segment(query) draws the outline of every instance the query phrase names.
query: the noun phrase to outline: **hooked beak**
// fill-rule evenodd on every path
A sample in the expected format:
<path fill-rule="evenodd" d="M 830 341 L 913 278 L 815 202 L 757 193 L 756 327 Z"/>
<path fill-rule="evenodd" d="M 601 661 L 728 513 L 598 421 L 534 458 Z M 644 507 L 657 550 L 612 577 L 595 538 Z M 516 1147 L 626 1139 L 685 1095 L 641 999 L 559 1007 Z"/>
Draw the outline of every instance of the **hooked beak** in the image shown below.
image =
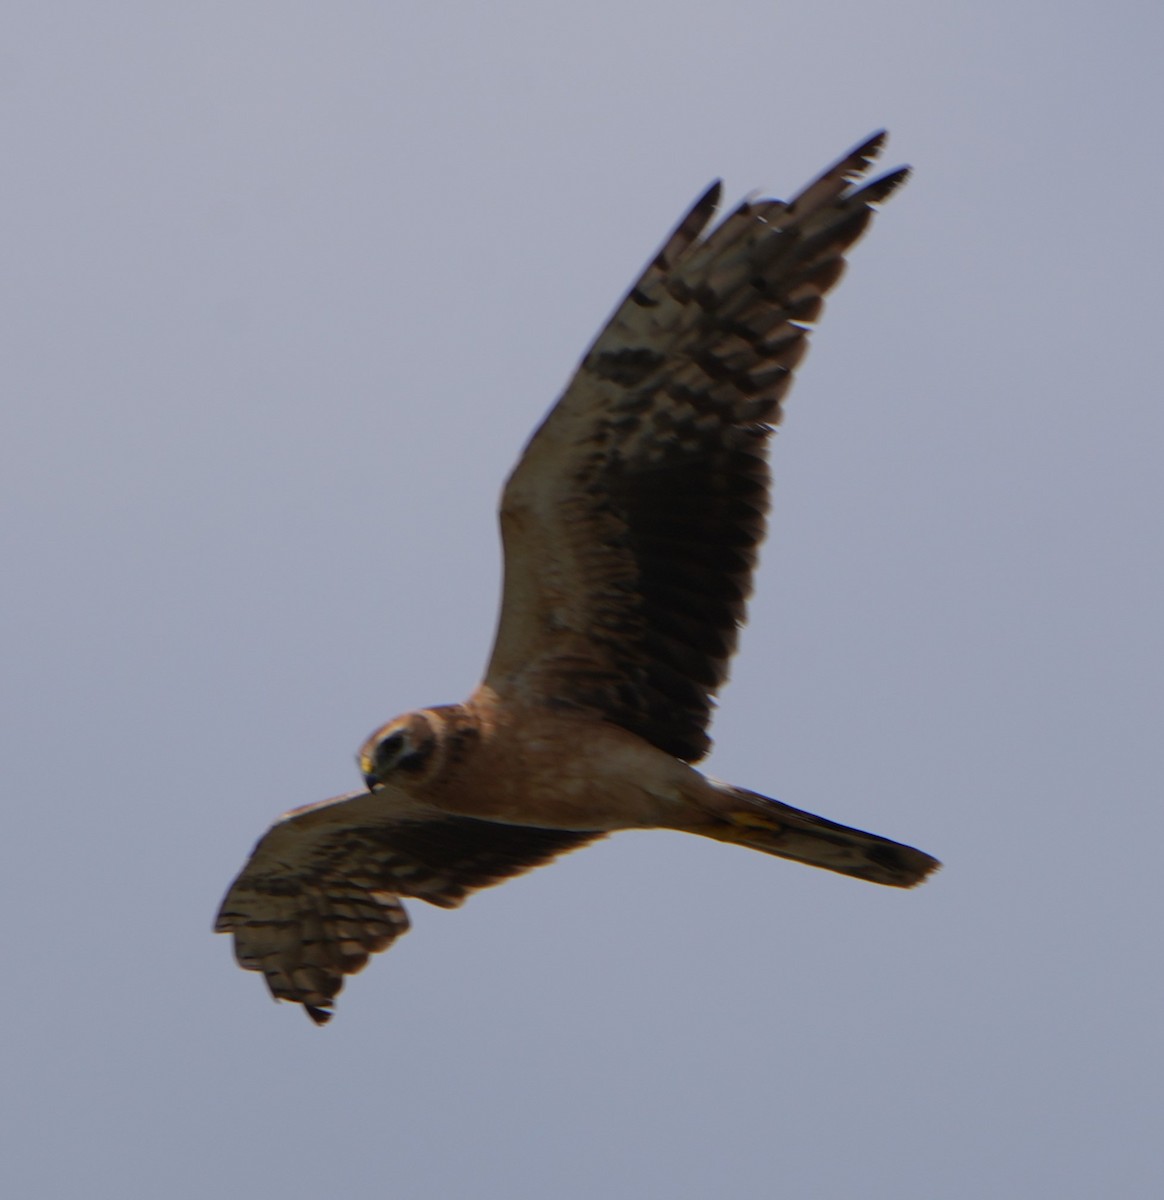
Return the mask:
<path fill-rule="evenodd" d="M 373 766 L 371 758 L 366 754 L 360 754 L 358 759 L 359 767 L 368 791 L 372 792 L 380 785 L 373 772 Z"/>

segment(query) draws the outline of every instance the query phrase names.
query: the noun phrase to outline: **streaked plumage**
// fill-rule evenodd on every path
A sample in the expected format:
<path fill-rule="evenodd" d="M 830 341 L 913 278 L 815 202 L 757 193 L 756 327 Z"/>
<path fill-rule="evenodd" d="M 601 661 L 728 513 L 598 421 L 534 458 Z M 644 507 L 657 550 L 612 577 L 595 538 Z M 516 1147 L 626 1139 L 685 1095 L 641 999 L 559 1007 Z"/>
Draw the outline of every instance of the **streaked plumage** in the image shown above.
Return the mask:
<path fill-rule="evenodd" d="M 402 895 L 453 908 L 469 894 L 618 829 L 656 827 L 685 830 L 892 886 L 913 886 L 938 865 L 922 851 L 830 822 L 701 775 L 691 767 L 711 747 L 706 726 L 737 642 L 768 509 L 768 442 L 809 330 L 874 210 L 906 177 L 906 168 L 859 184 L 885 139 L 881 133 L 847 155 L 789 202 L 747 201 L 704 237 L 721 189 L 715 184 L 681 221 L 588 351 L 569 386 L 528 444 L 505 489 L 501 507 L 506 580 L 497 637 L 484 682 L 464 704 L 420 710 L 389 723 L 365 742 L 359 759 L 369 790 L 291 811 L 262 838 L 222 905 L 216 929 L 233 933 L 239 964 L 263 972 L 274 996 L 301 1003 L 316 1022 L 326 1022 L 344 979 L 408 929 Z"/>

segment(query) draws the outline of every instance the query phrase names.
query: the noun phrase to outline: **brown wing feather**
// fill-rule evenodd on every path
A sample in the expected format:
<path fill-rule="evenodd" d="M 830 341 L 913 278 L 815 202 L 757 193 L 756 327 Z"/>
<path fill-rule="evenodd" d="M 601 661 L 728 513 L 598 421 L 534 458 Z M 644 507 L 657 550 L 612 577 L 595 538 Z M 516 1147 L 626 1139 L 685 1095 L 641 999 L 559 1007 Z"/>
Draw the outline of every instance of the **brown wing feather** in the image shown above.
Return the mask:
<path fill-rule="evenodd" d="M 902 168 L 860 187 L 854 186 L 883 145 L 880 133 L 831 167 L 788 204 L 768 199 L 743 204 L 700 242 L 718 197 L 718 184 L 698 201 L 636 283 L 588 352 L 566 391 L 528 445 L 506 486 L 500 513 L 505 551 L 505 585 L 498 633 L 485 683 L 505 699 L 583 709 L 628 729 L 683 760 L 696 761 L 706 753 L 713 696 L 725 680 L 744 614 L 768 509 L 767 446 L 794 368 L 806 350 L 806 323 L 818 319 L 825 294 L 842 275 L 845 252 L 863 233 L 873 210 L 907 175 Z"/>
<path fill-rule="evenodd" d="M 243 968 L 262 972 L 274 997 L 301 1003 L 315 1022 L 326 1023 L 345 976 L 362 970 L 370 955 L 386 948 L 410 927 L 400 896 L 419 898 L 444 908 L 457 907 L 469 893 L 531 869 L 603 835 L 500 824 L 422 810 L 391 788 L 334 799 L 288 813 L 263 836 L 225 897 L 216 922 L 216 932 L 233 932 L 236 958 Z"/>

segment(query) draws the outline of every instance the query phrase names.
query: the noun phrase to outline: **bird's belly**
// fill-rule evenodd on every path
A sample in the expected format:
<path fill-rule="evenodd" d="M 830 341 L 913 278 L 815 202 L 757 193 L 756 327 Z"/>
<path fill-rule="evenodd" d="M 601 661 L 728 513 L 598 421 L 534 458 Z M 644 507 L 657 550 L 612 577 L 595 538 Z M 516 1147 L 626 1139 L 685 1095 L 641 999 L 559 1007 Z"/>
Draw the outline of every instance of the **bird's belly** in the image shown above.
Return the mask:
<path fill-rule="evenodd" d="M 502 730 L 484 740 L 458 791 L 467 815 L 549 828 L 610 830 L 668 825 L 682 804 L 688 778 L 700 778 L 690 767 L 625 730 L 598 722 L 557 719 L 540 721 L 523 729 L 520 736 L 510 737 Z"/>

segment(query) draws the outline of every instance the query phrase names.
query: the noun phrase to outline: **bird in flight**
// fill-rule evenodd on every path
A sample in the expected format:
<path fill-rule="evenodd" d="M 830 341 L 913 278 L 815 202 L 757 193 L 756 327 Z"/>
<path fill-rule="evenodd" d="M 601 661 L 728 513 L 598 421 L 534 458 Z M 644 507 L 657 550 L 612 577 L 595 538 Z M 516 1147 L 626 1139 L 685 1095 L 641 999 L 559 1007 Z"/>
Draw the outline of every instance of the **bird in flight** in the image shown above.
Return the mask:
<path fill-rule="evenodd" d="M 238 964 L 263 974 L 274 997 L 299 1003 L 317 1024 L 328 1022 L 343 981 L 409 928 L 403 896 L 455 908 L 474 890 L 497 883 L 620 829 L 661 828 L 685 831 L 885 885 L 913 887 L 939 865 L 917 849 L 822 818 L 704 775 L 692 767 L 710 751 L 707 727 L 743 622 L 769 503 L 768 444 L 811 328 L 878 204 L 907 179 L 907 167 L 865 179 L 886 138 L 879 132 L 829 168 L 790 201 L 750 199 L 707 232 L 721 193 L 717 182 L 693 205 L 617 308 L 522 454 L 505 487 L 499 514 L 504 546 L 504 586 L 497 635 L 484 680 L 464 703 L 415 710 L 375 731 L 358 753 L 366 790 L 291 810 L 263 836 L 222 902 L 215 929 L 233 934 Z"/>

